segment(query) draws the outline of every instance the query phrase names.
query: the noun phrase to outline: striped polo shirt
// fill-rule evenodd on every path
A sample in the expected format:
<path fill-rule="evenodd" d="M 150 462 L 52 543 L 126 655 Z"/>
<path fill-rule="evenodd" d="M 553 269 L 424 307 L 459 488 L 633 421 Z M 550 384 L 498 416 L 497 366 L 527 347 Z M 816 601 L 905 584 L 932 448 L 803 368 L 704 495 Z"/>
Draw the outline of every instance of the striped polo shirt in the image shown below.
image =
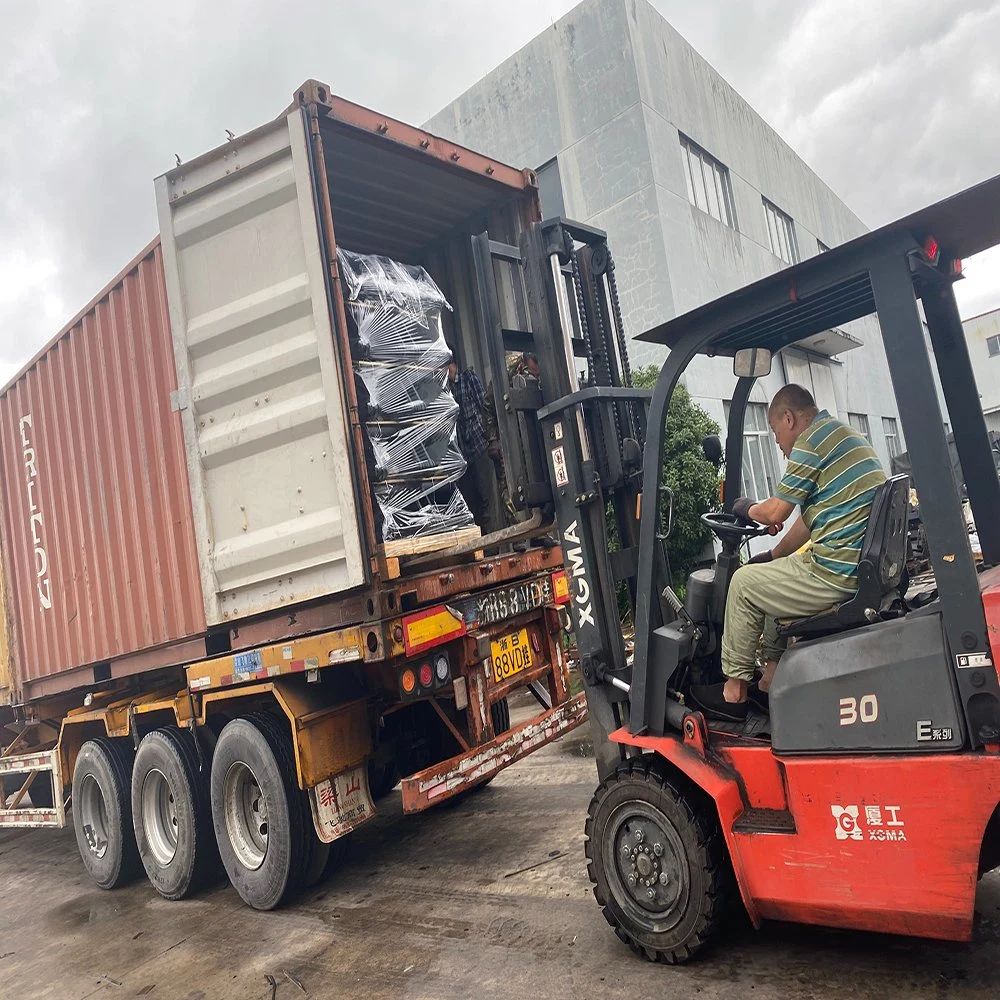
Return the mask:
<path fill-rule="evenodd" d="M 811 558 L 813 575 L 849 594 L 857 590 L 857 567 L 875 491 L 887 479 L 875 452 L 862 435 L 834 418 L 823 409 L 795 441 L 784 474 L 775 494 L 779 498 L 801 506 L 801 515 L 811 534 Z"/>

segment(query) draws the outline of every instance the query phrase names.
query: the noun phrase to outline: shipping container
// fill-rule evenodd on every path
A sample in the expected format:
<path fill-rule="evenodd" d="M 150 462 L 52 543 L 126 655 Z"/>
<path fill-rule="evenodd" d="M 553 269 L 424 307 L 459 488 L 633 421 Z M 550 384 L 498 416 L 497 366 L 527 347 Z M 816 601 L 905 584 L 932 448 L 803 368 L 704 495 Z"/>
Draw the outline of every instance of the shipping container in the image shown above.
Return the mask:
<path fill-rule="evenodd" d="M 383 488 L 372 469 L 373 436 L 351 324 L 365 304 L 351 299 L 339 251 L 387 257 L 389 270 L 409 281 L 416 275 L 451 305 L 433 312 L 439 353 L 426 364 L 452 410 L 440 346 L 484 375 L 508 376 L 489 360 L 474 246 L 486 231 L 511 243 L 540 217 L 535 177 L 338 98 L 310 80 L 278 119 L 165 173 L 154 182 L 160 233 L 0 394 L 0 565 L 0 778 L 0 826 L 62 826 L 70 805 L 82 859 L 97 884 L 109 889 L 142 866 L 160 894 L 173 899 L 196 890 L 205 860 L 192 831 L 158 827 L 181 795 L 191 822 L 211 822 L 230 878 L 248 904 L 267 909 L 323 871 L 332 845 L 374 814 L 374 802 L 401 778 L 404 810 L 417 811 L 487 782 L 497 771 L 585 721 L 585 700 L 572 694 L 562 645 L 569 588 L 558 545 L 482 552 L 479 529 L 388 533 Z M 502 307 L 516 312 L 525 292 L 510 275 L 495 275 Z M 531 691 L 534 709 L 512 722 L 509 698 Z M 537 515 L 512 531 L 539 535 Z M 285 825 L 260 820 L 258 809 L 285 816 Z"/>
<path fill-rule="evenodd" d="M 376 588 L 387 557 L 455 545 L 455 536 L 383 545 L 376 529 L 355 391 L 342 286 L 331 259 L 338 246 L 425 266 L 454 307 L 443 316 L 447 340 L 479 372 L 487 370 L 472 295 L 471 235 L 487 229 L 510 241 L 538 212 L 535 178 L 329 95 L 321 85 L 310 84 L 323 115 L 290 114 L 171 171 L 155 182 L 162 243 L 156 239 L 51 342 L 0 395 L 5 551 L 10 562 L 13 674 L 23 699 L 191 660 L 208 629 L 367 586 Z"/>
<path fill-rule="evenodd" d="M 9 668 L 16 700 L 30 700 L 58 690 L 192 658 L 203 652 L 206 627 L 180 419 L 170 408 L 176 382 L 160 244 L 157 239 L 138 255 L 0 394 L 0 469 L 3 511 L 2 546 L 11 632 Z M 165 659 L 147 652 L 169 644 Z"/>

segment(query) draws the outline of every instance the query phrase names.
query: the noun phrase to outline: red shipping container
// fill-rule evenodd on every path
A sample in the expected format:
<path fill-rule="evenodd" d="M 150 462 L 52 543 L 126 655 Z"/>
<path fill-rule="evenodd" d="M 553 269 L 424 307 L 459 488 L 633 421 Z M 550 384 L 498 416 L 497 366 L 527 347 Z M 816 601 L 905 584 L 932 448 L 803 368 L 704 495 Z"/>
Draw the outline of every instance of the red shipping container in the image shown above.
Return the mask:
<path fill-rule="evenodd" d="M 13 701 L 162 665 L 152 648 L 205 633 L 205 619 L 180 417 L 170 409 L 176 377 L 159 239 L 150 244 L 0 394 L 0 468 L 4 511 L 2 549 L 8 583 Z M 108 663 L 139 650 L 146 651 L 128 662 Z M 171 648 L 170 662 L 178 662 L 184 646 Z"/>

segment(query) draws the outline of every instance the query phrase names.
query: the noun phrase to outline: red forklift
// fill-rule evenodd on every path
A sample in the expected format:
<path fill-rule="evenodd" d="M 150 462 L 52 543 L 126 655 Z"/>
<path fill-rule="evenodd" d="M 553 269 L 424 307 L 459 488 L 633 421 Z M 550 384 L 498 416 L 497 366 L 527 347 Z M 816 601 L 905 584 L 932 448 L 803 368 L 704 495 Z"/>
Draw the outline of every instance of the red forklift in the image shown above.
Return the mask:
<path fill-rule="evenodd" d="M 596 900 L 618 936 L 650 961 L 683 962 L 711 940 L 728 908 L 740 900 L 755 927 L 769 919 L 961 941 L 971 939 L 977 879 L 1000 863 L 1000 489 L 953 290 L 963 259 L 1000 242 L 999 177 L 668 321 L 638 339 L 670 348 L 654 391 L 634 390 L 605 234 L 556 218 L 531 227 L 514 247 L 480 236 L 479 297 L 495 368 L 506 349 L 532 349 L 539 357 L 542 384 L 511 388 L 503 450 L 520 450 L 514 481 L 521 506 L 554 516 L 572 582 L 570 606 L 588 700 L 600 781 L 586 820 L 586 852 Z M 770 690 L 770 717 L 751 712 L 744 724 L 714 723 L 685 704 L 690 684 L 721 680 L 720 647 L 726 597 L 745 540 L 768 530 L 722 511 L 703 515 L 719 544 L 714 564 L 693 571 L 680 601 L 668 578 L 670 487 L 662 482 L 662 452 L 669 401 L 685 369 L 698 354 L 732 356 L 738 381 L 728 419 L 724 495 L 729 505 L 740 491 L 744 411 L 752 389 L 782 348 L 867 315 L 877 315 L 921 503 L 935 583 L 918 601 L 907 597 L 906 550 L 909 476 L 890 477 L 875 498 L 863 545 L 857 594 L 825 614 L 782 623 L 791 642 Z M 984 557 L 977 570 L 949 458 L 944 419 L 952 426 Z M 626 589 L 635 623 L 634 655 L 627 657 L 616 596 Z M 949 414 L 940 413 L 932 372 L 936 363 Z M 604 513 L 613 510 L 619 545 L 610 547 Z M 504 323 L 505 296 L 521 318 L 521 329 Z M 515 281 L 498 277 L 498 264 L 511 266 Z"/>

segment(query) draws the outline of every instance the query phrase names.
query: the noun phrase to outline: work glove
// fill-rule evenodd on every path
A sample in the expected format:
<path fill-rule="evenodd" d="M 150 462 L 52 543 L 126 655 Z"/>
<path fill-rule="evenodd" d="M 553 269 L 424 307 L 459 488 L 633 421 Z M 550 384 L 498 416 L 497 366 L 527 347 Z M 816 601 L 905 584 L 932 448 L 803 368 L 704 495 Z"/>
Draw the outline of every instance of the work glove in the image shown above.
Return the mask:
<path fill-rule="evenodd" d="M 774 559 L 772 551 L 768 550 L 757 554 L 750 558 L 747 562 L 748 565 L 755 564 L 762 564 L 771 562 Z"/>
<path fill-rule="evenodd" d="M 749 510 L 757 501 L 746 497 L 739 497 L 733 502 L 732 513 L 737 519 L 748 522 L 752 520 L 749 514 Z"/>

